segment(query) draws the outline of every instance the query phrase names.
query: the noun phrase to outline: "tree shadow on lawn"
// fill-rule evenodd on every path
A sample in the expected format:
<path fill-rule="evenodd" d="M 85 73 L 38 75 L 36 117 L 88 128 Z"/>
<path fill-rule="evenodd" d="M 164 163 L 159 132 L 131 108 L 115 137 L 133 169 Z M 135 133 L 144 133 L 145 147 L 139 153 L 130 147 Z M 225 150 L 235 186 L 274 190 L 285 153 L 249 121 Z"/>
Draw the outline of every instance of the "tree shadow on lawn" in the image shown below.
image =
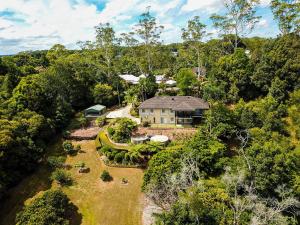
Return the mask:
<path fill-rule="evenodd" d="M 69 207 L 66 214 L 67 218 L 70 222 L 70 225 L 78 225 L 82 224 L 82 214 L 78 212 L 79 208 L 71 202 L 70 201 Z"/>
<path fill-rule="evenodd" d="M 46 160 L 43 161 L 32 173 L 28 175 L 15 186 L 10 189 L 1 201 L 0 208 L 0 225 L 14 225 L 16 216 L 23 208 L 24 204 L 26 200 L 33 197 L 41 191 L 45 191 L 51 188 L 52 183 L 50 179 L 51 173 L 55 170 L 49 166 Z M 62 139 L 59 137 L 55 137 L 53 141 L 49 144 L 45 156 L 44 160 L 49 156 L 64 156 L 64 153 L 62 149 Z"/>

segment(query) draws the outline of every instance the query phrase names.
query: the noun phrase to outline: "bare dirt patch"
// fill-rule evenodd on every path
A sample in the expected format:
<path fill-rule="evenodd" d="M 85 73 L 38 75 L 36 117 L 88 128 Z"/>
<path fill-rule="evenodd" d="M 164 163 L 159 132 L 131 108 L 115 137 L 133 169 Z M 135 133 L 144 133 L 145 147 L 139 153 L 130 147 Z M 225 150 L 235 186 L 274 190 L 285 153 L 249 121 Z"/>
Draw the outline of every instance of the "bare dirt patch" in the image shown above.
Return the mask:
<path fill-rule="evenodd" d="M 101 129 L 101 128 L 95 126 L 91 126 L 91 127 L 79 129 L 72 131 L 69 137 L 69 139 L 80 140 L 91 140 L 95 139 Z"/>

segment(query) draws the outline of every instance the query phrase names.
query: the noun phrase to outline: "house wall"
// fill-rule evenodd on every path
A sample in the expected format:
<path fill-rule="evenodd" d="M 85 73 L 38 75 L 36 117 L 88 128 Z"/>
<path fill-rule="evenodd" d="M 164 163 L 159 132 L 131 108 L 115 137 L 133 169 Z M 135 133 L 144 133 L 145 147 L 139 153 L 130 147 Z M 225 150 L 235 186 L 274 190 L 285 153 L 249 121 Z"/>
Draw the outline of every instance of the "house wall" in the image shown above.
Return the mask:
<path fill-rule="evenodd" d="M 176 119 L 175 116 L 175 112 L 169 109 L 139 109 L 139 114 L 141 118 L 141 122 L 147 121 L 152 124 L 175 124 Z"/>

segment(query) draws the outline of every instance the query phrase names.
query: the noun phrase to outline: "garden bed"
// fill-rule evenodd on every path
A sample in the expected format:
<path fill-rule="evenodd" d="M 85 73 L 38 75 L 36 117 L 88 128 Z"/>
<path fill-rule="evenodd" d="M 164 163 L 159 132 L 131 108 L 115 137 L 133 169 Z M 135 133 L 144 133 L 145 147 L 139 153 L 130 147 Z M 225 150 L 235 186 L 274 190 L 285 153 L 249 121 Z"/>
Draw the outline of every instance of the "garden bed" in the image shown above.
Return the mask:
<path fill-rule="evenodd" d="M 195 128 L 160 128 L 142 127 L 138 127 L 138 128 L 134 133 L 134 135 L 146 135 L 150 136 L 159 135 L 163 135 L 167 136 L 170 140 L 180 140 L 188 138 L 193 136 L 197 131 L 197 129 Z"/>

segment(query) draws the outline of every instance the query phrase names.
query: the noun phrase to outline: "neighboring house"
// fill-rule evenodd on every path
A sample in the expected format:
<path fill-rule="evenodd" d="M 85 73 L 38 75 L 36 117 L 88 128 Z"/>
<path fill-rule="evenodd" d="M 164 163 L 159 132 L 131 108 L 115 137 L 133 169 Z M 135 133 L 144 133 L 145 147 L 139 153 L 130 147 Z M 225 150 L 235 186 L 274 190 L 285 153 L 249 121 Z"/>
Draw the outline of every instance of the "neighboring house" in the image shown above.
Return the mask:
<path fill-rule="evenodd" d="M 104 114 L 106 110 L 106 106 L 100 105 L 96 105 L 92 106 L 84 110 L 84 113 L 85 117 L 94 118 L 94 117 L 98 117 Z"/>
<path fill-rule="evenodd" d="M 126 81 L 128 83 L 134 84 L 138 84 L 140 78 L 131 74 L 122 74 L 124 75 L 119 75 L 119 77 Z"/>
<path fill-rule="evenodd" d="M 138 77 L 131 74 L 121 74 L 123 75 L 119 75 L 119 77 L 126 81 L 128 83 L 134 84 L 138 84 L 140 79 L 148 77 L 147 76 L 146 74 L 142 74 Z M 155 77 L 157 85 L 158 84 L 164 81 L 165 78 L 164 75 L 156 75 Z"/>
<path fill-rule="evenodd" d="M 202 99 L 190 96 L 158 96 L 147 100 L 142 103 L 139 107 L 139 114 L 142 122 L 146 121 L 152 124 L 191 124 L 202 118 L 203 111 L 209 109 L 209 104 Z"/>

